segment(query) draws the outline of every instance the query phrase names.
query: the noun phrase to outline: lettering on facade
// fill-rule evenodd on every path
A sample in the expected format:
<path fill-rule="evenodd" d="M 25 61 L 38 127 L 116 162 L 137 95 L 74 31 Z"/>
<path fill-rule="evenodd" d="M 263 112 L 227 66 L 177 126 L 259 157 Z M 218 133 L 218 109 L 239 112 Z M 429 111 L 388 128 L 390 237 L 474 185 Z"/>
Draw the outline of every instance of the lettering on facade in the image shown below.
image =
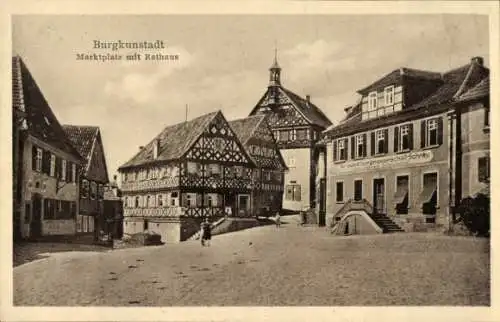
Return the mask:
<path fill-rule="evenodd" d="M 385 168 L 395 168 L 406 167 L 411 165 L 416 164 L 426 163 L 432 161 L 433 157 L 433 153 L 430 151 L 419 151 L 417 152 L 412 152 L 385 157 L 380 157 L 366 160 L 350 161 L 340 164 L 336 167 L 341 172 L 364 171 Z"/>

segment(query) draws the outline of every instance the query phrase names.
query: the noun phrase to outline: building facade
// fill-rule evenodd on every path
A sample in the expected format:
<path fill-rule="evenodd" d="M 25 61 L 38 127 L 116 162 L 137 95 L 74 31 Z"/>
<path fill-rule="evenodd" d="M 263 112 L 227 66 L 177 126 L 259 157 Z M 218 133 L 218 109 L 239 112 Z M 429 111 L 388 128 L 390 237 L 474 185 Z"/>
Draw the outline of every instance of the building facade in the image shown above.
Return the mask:
<path fill-rule="evenodd" d="M 238 216 L 253 216 L 252 201 L 252 177 L 256 166 L 244 148 L 237 136 L 220 111 L 201 116 L 194 119 L 165 128 L 156 138 L 144 147 L 129 161 L 119 168 L 122 179 L 122 196 L 124 207 L 124 234 L 132 234 L 146 230 L 160 234 L 163 242 L 177 242 L 186 240 L 199 230 L 201 221 L 204 217 L 215 218 L 223 216 L 227 213 Z"/>
<path fill-rule="evenodd" d="M 104 217 L 104 188 L 109 182 L 103 144 L 99 127 L 91 126 L 63 125 L 63 129 L 73 145 L 84 159 L 84 163 L 80 170 L 79 209 L 76 219 L 76 229 L 78 233 L 89 234 L 94 234 L 96 240 L 99 232 L 105 226 Z"/>
<path fill-rule="evenodd" d="M 61 126 L 31 74 L 21 58 L 17 56 L 12 58 L 13 102 L 13 114 L 17 116 L 15 120 L 16 137 L 13 148 L 14 160 L 14 174 L 16 186 L 14 195 L 15 205 L 14 229 L 16 234 L 23 238 L 30 238 L 34 239 L 51 235 L 74 235 L 76 231 L 76 216 L 79 206 L 79 179 L 78 172 L 82 162 L 82 158 L 66 136 Z"/>
<path fill-rule="evenodd" d="M 296 211 L 315 206 L 316 199 L 315 188 L 315 176 L 319 151 L 314 144 L 319 140 L 321 132 L 332 124 L 325 114 L 311 101 L 310 96 L 303 98 L 282 86 L 281 81 L 281 69 L 275 57 L 274 62 L 270 69 L 270 80 L 267 90 L 250 113 L 251 116 L 263 114 L 268 116 L 267 121 L 270 126 L 287 167 L 284 180 L 283 209 Z"/>
<path fill-rule="evenodd" d="M 357 104 L 347 109 L 347 117 L 338 125 L 324 131 L 325 154 L 320 157 L 326 165 L 317 180 L 326 179 L 326 190 L 324 196 L 329 221 L 339 220 L 353 204 L 365 203 L 371 215 L 377 218 L 377 224 L 385 230 L 402 228 L 407 231 L 437 227 L 448 228 L 453 221 L 453 211 L 459 199 L 455 195 L 456 180 L 462 182 L 463 175 L 468 176 L 462 169 L 471 167 L 467 163 L 468 158 L 465 154 L 462 167 L 456 167 L 456 144 L 465 136 L 477 135 L 469 132 L 456 122 L 455 103 L 460 96 L 477 85 L 488 76 L 489 72 L 483 65 L 483 58 L 476 57 L 468 64 L 443 74 L 406 68 L 396 70 L 357 92 L 362 96 Z M 476 122 L 469 106 L 469 114 L 458 117 Z M 477 144 L 478 149 L 485 147 L 486 139 Z"/>
<path fill-rule="evenodd" d="M 256 166 L 254 170 L 252 184 L 252 203 L 255 216 L 267 216 L 274 215 L 277 211 L 281 211 L 282 207 L 284 174 L 287 167 L 274 138 L 273 133 L 266 121 L 266 115 L 257 115 L 241 119 L 231 121 L 230 125 L 240 140 L 249 155 Z"/>

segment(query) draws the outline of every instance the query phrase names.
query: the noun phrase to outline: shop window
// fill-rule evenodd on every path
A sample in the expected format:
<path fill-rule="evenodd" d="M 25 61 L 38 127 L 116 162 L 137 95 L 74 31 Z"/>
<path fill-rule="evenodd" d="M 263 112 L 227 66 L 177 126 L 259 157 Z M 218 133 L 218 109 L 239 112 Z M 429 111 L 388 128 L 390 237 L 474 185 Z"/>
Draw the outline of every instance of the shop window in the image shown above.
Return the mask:
<path fill-rule="evenodd" d="M 336 181 L 336 202 L 339 203 L 343 202 L 344 200 L 344 185 L 342 181 L 338 181 L 337 183 Z"/>
<path fill-rule="evenodd" d="M 297 184 L 291 184 L 286 186 L 286 193 L 285 198 L 286 200 L 295 201 L 301 201 L 301 186 Z"/>
<path fill-rule="evenodd" d="M 408 214 L 409 196 L 409 178 L 406 174 L 405 176 L 396 176 L 396 191 L 394 197 L 394 202 L 397 214 Z"/>
<path fill-rule="evenodd" d="M 419 202 L 422 208 L 422 213 L 426 215 L 435 215 L 437 210 L 438 184 L 438 177 L 437 173 L 427 173 L 423 175 L 423 187 L 422 191 L 420 195 Z"/>
<path fill-rule="evenodd" d="M 478 158 L 478 180 L 479 182 L 488 183 L 490 179 L 490 161 L 489 157 L 482 157 Z"/>
<path fill-rule="evenodd" d="M 357 201 L 361 201 L 363 198 L 363 185 L 362 180 L 355 180 L 354 183 L 354 200 Z"/>

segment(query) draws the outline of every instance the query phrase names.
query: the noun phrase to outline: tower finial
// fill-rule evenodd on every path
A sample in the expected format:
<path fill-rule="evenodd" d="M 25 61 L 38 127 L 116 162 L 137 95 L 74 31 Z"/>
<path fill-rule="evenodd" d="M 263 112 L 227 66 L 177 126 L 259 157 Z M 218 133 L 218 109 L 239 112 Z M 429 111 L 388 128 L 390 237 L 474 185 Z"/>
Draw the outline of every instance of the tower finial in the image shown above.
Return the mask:
<path fill-rule="evenodd" d="M 278 50 L 277 45 L 277 41 L 275 38 L 275 51 L 274 60 L 276 64 L 277 62 L 277 54 Z"/>
<path fill-rule="evenodd" d="M 277 42 L 275 39 L 274 57 L 274 61 L 272 65 L 269 70 L 270 70 L 270 81 L 269 86 L 278 86 L 281 84 L 280 81 L 280 75 L 281 69 L 277 61 L 277 50 L 278 52 L 277 46 Z"/>

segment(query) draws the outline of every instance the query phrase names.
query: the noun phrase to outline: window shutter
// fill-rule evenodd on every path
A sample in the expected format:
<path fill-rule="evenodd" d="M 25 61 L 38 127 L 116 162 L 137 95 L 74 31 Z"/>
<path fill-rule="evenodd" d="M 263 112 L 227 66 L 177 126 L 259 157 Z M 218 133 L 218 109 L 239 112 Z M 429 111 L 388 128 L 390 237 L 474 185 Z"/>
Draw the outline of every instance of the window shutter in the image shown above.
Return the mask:
<path fill-rule="evenodd" d="M 61 177 L 60 173 L 61 171 L 61 160 L 60 158 L 56 156 L 55 169 L 55 174 L 56 178 L 60 178 Z"/>
<path fill-rule="evenodd" d="M 71 165 L 72 163 L 68 161 L 66 167 L 66 182 L 71 182 L 71 169 L 72 169 Z"/>
<path fill-rule="evenodd" d="M 42 163 L 41 172 L 44 173 L 48 174 L 47 167 L 48 169 L 47 162 L 48 156 L 50 159 L 50 153 L 48 151 L 44 150 L 42 150 Z"/>
<path fill-rule="evenodd" d="M 407 126 L 409 126 L 408 136 L 409 144 L 409 149 L 412 150 L 413 150 L 413 124 L 411 123 Z"/>
<path fill-rule="evenodd" d="M 338 150 L 337 144 L 337 140 L 334 140 L 333 143 L 333 160 L 336 161 L 337 161 L 337 148 Z"/>
<path fill-rule="evenodd" d="M 33 146 L 32 149 L 32 170 L 36 170 L 37 151 L 37 147 L 35 146 Z"/>
<path fill-rule="evenodd" d="M 443 120 L 440 116 L 437 120 L 437 139 L 438 145 L 444 144 L 443 143 Z"/>
<path fill-rule="evenodd" d="M 394 152 L 398 152 L 399 150 L 399 141 L 400 129 L 397 125 L 394 129 Z"/>
<path fill-rule="evenodd" d="M 351 136 L 350 138 L 351 144 L 351 159 L 355 159 L 355 141 L 356 137 L 355 136 Z"/>
<path fill-rule="evenodd" d="M 371 149 L 370 155 L 374 155 L 375 153 L 375 132 L 371 132 L 371 140 L 370 151 Z"/>
<path fill-rule="evenodd" d="M 363 134 L 363 157 L 366 157 L 367 155 L 367 134 L 365 134 L 367 133 Z"/>
<path fill-rule="evenodd" d="M 421 123 L 421 148 L 424 148 L 426 144 L 426 120 L 422 120 Z"/>
<path fill-rule="evenodd" d="M 385 129 L 384 132 L 384 153 L 388 153 L 388 144 L 389 140 L 388 129 Z"/>

